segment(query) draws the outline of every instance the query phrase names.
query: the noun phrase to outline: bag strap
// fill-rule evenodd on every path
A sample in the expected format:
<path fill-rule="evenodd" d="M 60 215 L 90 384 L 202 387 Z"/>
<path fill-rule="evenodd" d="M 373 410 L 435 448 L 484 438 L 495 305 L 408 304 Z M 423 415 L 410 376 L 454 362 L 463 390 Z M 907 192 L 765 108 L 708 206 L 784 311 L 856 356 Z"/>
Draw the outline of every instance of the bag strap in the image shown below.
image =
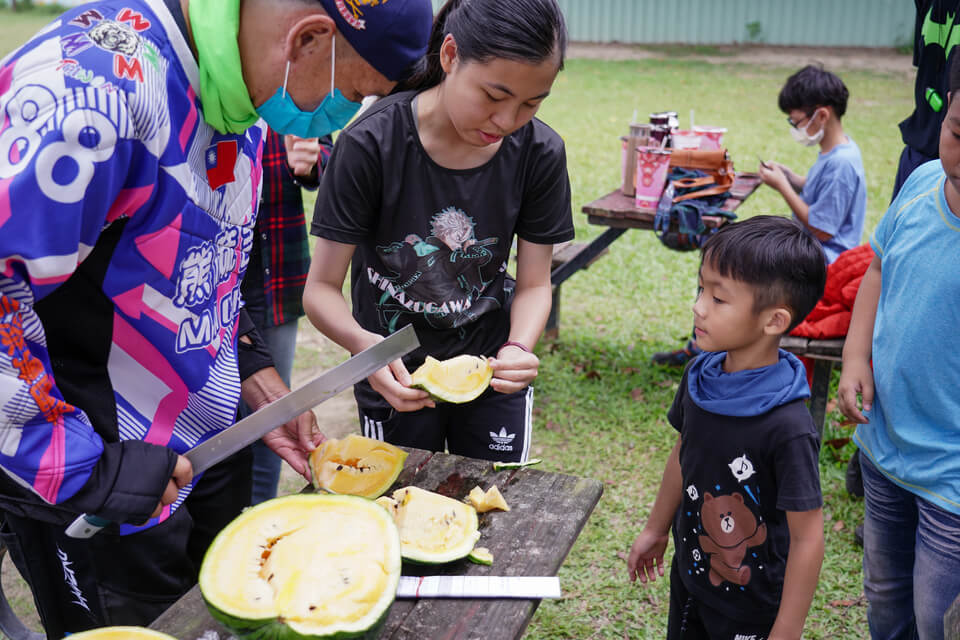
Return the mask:
<path fill-rule="evenodd" d="M 674 199 L 674 203 L 690 199 L 699 198 L 707 196 L 723 194 L 729 191 L 729 186 L 725 186 L 717 185 L 717 186 L 699 190 L 690 193 L 675 197 Z"/>
<path fill-rule="evenodd" d="M 683 178 L 672 181 L 676 188 L 691 188 L 708 185 L 717 183 L 716 182 L 715 178 L 711 176 L 703 176 L 705 177 L 693 178 Z"/>

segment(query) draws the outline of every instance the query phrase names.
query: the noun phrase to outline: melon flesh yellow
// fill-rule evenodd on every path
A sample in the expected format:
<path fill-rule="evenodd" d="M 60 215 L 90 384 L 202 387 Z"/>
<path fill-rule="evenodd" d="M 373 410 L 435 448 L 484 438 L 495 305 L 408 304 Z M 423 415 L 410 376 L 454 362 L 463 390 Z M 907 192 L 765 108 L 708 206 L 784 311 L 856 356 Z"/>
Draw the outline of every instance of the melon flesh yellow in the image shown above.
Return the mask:
<path fill-rule="evenodd" d="M 407 453 L 394 445 L 355 434 L 350 434 L 344 438 L 327 440 L 311 453 L 309 457 L 314 486 L 332 493 L 354 495 L 370 498 L 375 498 L 383 494 L 396 480 L 403 468 Z"/>
<path fill-rule="evenodd" d="M 478 485 L 467 495 L 469 500 L 478 513 L 482 513 L 496 509 L 504 511 L 510 511 L 509 507 L 496 485 L 492 485 L 485 493 Z"/>
<path fill-rule="evenodd" d="M 71 634 L 70 635 L 71 640 L 177 640 L 171 636 L 144 627 L 124 626 L 115 626 L 111 627 L 104 627 L 87 631 Z"/>
<path fill-rule="evenodd" d="M 360 497 L 319 494 L 300 494 L 269 500 L 243 512 L 216 537 L 204 559 L 199 576 L 200 591 L 212 615 L 240 638 L 295 640 L 323 638 L 372 637 L 380 627 L 395 596 L 401 568 L 400 541 L 397 528 L 389 514 L 369 500 Z"/>
<path fill-rule="evenodd" d="M 412 386 L 426 390 L 434 399 L 454 403 L 465 403 L 479 397 L 488 387 L 493 375 L 493 371 L 486 358 L 469 355 L 461 355 L 442 361 L 427 355 L 424 363 L 412 373 Z"/>
<path fill-rule="evenodd" d="M 476 511 L 473 507 L 457 500 L 415 487 L 411 486 L 395 490 L 391 497 L 381 497 L 376 501 L 391 513 L 400 531 L 401 553 L 404 559 L 425 564 L 437 564 L 449 562 L 466 557 L 473 549 L 480 536 Z"/>

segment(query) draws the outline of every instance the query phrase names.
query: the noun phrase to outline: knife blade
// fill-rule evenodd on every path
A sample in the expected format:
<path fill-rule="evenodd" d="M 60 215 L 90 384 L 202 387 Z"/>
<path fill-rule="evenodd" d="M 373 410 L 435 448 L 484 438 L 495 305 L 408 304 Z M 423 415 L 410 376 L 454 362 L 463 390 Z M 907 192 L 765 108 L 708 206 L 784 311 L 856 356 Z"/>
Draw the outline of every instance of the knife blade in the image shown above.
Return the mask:
<path fill-rule="evenodd" d="M 212 437 L 190 449 L 183 454 L 192 464 L 195 476 L 260 438 L 265 434 L 346 389 L 419 346 L 419 341 L 412 325 L 408 325 L 380 342 L 364 350 L 297 389 L 265 406 Z M 66 534 L 74 538 L 90 538 L 111 522 L 96 515 L 82 514 L 67 527 Z"/>
<path fill-rule="evenodd" d="M 397 598 L 508 598 L 527 599 L 562 598 L 558 576 L 493 576 L 435 575 L 433 576 L 401 576 L 397 591 Z"/>

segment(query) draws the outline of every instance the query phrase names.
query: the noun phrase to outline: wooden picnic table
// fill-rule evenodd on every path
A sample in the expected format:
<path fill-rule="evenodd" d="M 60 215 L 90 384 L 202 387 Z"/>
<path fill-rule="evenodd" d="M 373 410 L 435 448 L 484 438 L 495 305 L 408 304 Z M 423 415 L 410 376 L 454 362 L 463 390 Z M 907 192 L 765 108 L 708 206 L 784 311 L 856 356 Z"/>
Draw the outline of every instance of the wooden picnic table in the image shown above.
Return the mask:
<path fill-rule="evenodd" d="M 487 547 L 495 557 L 492 566 L 477 565 L 465 560 L 435 567 L 404 564 L 403 575 L 456 575 L 549 576 L 555 575 L 600 498 L 602 487 L 600 481 L 530 468 L 494 472 L 490 461 L 408 448 L 410 454 L 394 488 L 413 485 L 461 500 L 476 485 L 486 489 L 495 483 L 512 509 L 508 512 L 494 511 L 479 515 L 481 537 L 478 545 Z M 398 600 L 392 606 L 380 639 L 513 640 L 522 636 L 539 603 L 539 599 L 438 599 Z M 225 640 L 231 635 L 209 615 L 198 588 L 194 587 L 155 621 L 150 627 L 183 640 L 197 640 L 212 631 Z"/>
<path fill-rule="evenodd" d="M 811 415 L 822 439 L 830 385 L 833 368 L 842 361 L 842 350 L 845 341 L 845 337 L 830 339 L 811 339 L 788 335 L 781 338 L 780 347 L 799 356 L 810 358 L 814 364 L 809 405 Z"/>
<path fill-rule="evenodd" d="M 544 332 L 548 338 L 557 338 L 559 329 L 561 293 L 561 284 L 576 272 L 587 267 L 608 251 L 608 246 L 630 229 L 653 230 L 656 209 L 635 206 L 635 197 L 625 196 L 619 188 L 581 207 L 583 213 L 587 214 L 589 223 L 609 227 L 589 243 L 569 243 L 555 250 L 551 274 L 551 283 L 553 287 L 553 298 L 551 310 Z M 736 172 L 734 181 L 721 208 L 731 213 L 757 189 L 762 182 L 758 173 L 751 172 Z M 704 223 L 708 226 L 721 226 L 727 219 L 723 216 L 704 216 Z"/>

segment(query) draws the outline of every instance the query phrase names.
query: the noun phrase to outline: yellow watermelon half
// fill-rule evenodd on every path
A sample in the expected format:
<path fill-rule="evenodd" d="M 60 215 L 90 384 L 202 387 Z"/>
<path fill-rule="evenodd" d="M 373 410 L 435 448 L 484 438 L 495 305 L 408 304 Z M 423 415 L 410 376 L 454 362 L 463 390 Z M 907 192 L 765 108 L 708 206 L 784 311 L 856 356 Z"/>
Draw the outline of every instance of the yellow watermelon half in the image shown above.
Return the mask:
<path fill-rule="evenodd" d="M 239 637 L 273 640 L 304 640 L 376 637 L 395 597 L 401 570 L 400 537 L 391 515 L 371 500 L 354 496 L 319 494 L 299 494 L 269 500 L 245 511 L 219 533 L 206 553 L 199 576 L 199 588 L 212 616 Z"/>
<path fill-rule="evenodd" d="M 479 537 L 477 512 L 473 507 L 457 500 L 413 486 L 409 486 L 394 491 L 391 497 L 379 497 L 376 502 L 388 510 L 393 517 L 399 529 L 401 542 L 401 553 L 404 559 L 423 564 L 441 564 L 464 558 L 472 551 Z"/>
<path fill-rule="evenodd" d="M 413 372 L 411 386 L 425 390 L 436 400 L 454 403 L 466 403 L 478 397 L 487 389 L 493 376 L 493 371 L 486 358 L 469 355 L 460 355 L 443 361 L 427 356 L 424 363 Z"/>
<path fill-rule="evenodd" d="M 408 454 L 401 449 L 388 443 L 351 433 L 344 438 L 327 440 L 311 453 L 309 458 L 314 486 L 332 493 L 375 498 L 387 491 L 400 474 Z"/>

